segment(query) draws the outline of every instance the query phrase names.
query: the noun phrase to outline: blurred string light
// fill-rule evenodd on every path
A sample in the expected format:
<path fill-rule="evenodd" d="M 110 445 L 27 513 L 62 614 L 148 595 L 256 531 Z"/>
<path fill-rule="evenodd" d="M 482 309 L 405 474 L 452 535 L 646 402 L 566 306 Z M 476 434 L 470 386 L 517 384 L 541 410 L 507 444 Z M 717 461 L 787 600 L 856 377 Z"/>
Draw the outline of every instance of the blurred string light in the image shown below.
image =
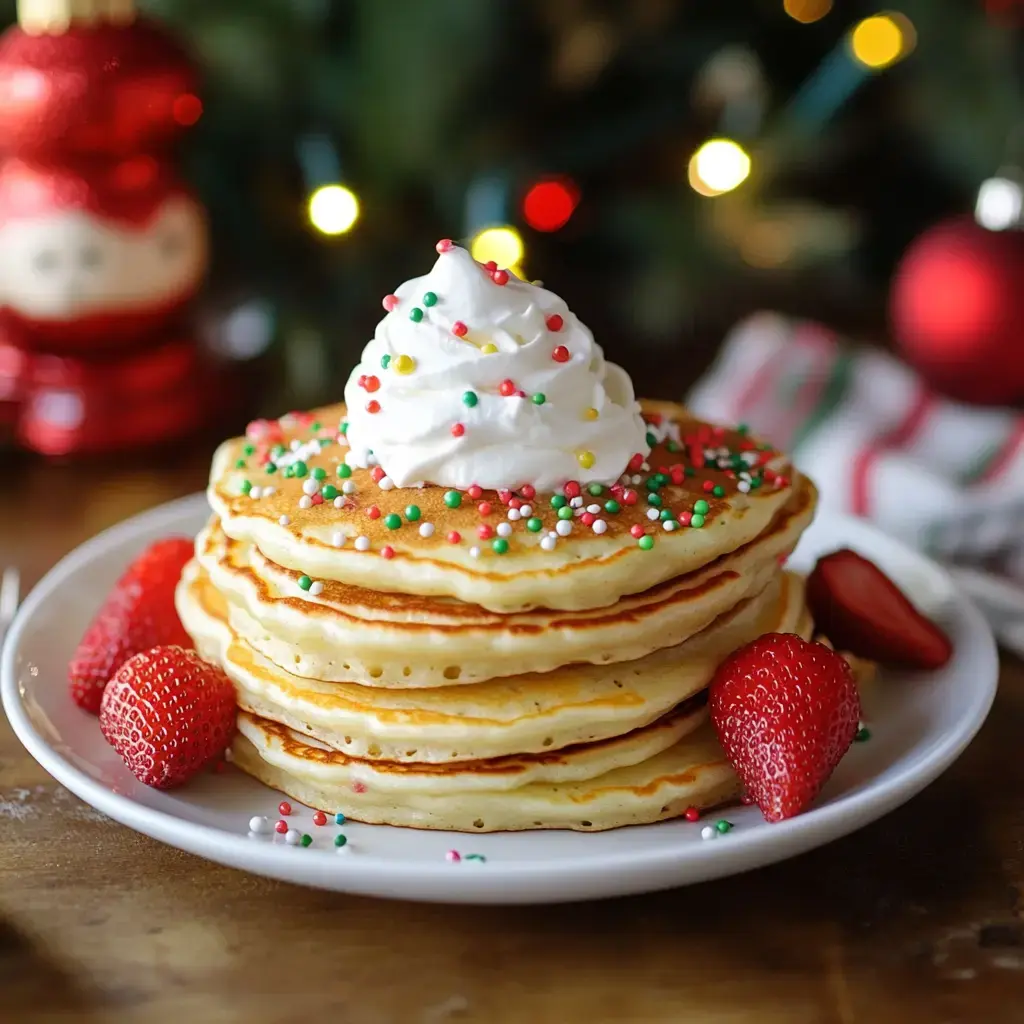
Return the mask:
<path fill-rule="evenodd" d="M 569 221 L 580 200 L 580 189 L 570 178 L 548 178 L 537 182 L 527 190 L 522 203 L 522 213 L 527 224 L 535 230 L 543 232 L 557 231 Z"/>
<path fill-rule="evenodd" d="M 1021 183 L 1008 177 L 1001 176 L 988 179 L 982 183 L 977 196 L 975 208 L 975 219 L 979 225 L 989 230 L 1000 231 L 1020 225 L 1024 200 Z"/>
<path fill-rule="evenodd" d="M 903 15 L 893 12 L 879 14 L 865 19 L 855 26 L 849 37 L 850 48 L 855 59 L 870 70 L 882 70 L 907 56 L 916 46 L 916 34 L 910 21 Z"/>
<path fill-rule="evenodd" d="M 825 17 L 830 11 L 833 5 L 832 0 L 784 0 L 783 6 L 785 13 L 795 20 L 803 24 L 811 24 Z"/>
<path fill-rule="evenodd" d="M 340 184 L 329 184 L 315 189 L 308 199 L 308 213 L 309 219 L 314 228 L 323 234 L 333 236 L 344 234 L 352 228 L 358 219 L 360 209 L 358 199 L 350 189 Z"/>
<path fill-rule="evenodd" d="M 744 149 L 735 141 L 723 138 L 709 140 L 699 147 L 689 160 L 688 175 L 690 186 L 700 194 L 709 197 L 717 196 L 734 190 L 749 177 L 751 170 L 751 159 Z"/>
<path fill-rule="evenodd" d="M 493 261 L 501 268 L 513 268 L 518 276 L 522 276 L 519 266 L 523 258 L 525 251 L 522 237 L 513 226 L 492 226 L 479 231 L 471 240 L 470 251 L 473 258 L 482 263 Z"/>

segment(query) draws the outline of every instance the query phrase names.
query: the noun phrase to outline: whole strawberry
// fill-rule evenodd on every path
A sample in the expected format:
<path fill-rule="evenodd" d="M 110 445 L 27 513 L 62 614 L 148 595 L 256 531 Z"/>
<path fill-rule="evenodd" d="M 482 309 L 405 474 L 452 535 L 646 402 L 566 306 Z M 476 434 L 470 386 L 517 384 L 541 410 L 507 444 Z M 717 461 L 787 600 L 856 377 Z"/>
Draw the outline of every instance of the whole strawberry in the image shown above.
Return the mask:
<path fill-rule="evenodd" d="M 154 543 L 130 565 L 118 581 L 89 626 L 78 646 L 69 666 L 69 680 L 72 699 L 85 710 L 98 714 L 104 688 L 120 666 L 133 655 L 158 645 L 192 646 L 192 641 L 181 624 L 174 607 L 174 591 L 186 563 L 193 555 L 194 541 L 184 538 L 169 538 Z"/>
<path fill-rule="evenodd" d="M 104 691 L 100 712 L 100 726 L 103 734 L 138 780 L 159 789 L 168 789 L 187 781 L 226 749 L 234 733 L 236 713 L 235 692 L 230 681 L 221 669 L 202 660 L 194 651 L 172 646 L 160 647 L 135 655 L 122 665 Z"/>
<path fill-rule="evenodd" d="M 812 802 L 853 741 L 860 717 L 860 704 L 853 672 L 843 657 L 821 644 L 809 642 L 796 635 L 772 633 L 764 635 L 734 653 L 719 668 L 711 684 L 709 695 L 711 719 L 728 759 L 768 821 L 778 821 L 799 814 Z"/>

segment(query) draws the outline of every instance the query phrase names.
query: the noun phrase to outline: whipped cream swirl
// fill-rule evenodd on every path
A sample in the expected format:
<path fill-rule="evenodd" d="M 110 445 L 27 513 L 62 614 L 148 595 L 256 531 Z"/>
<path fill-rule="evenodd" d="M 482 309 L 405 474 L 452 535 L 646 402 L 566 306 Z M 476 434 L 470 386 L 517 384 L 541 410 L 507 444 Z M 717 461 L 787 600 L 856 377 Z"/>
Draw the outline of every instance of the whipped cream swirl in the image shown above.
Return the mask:
<path fill-rule="evenodd" d="M 403 283 L 385 302 L 386 313 L 346 385 L 348 463 L 361 468 L 377 462 L 397 486 L 435 485 L 463 489 L 475 484 L 488 489 L 516 488 L 528 484 L 545 493 L 557 490 L 569 480 L 614 484 L 636 452 L 647 455 L 646 430 L 629 376 L 619 367 L 607 362 L 592 335 L 556 294 L 478 264 L 465 249 L 439 242 L 439 257 L 429 274 Z"/>

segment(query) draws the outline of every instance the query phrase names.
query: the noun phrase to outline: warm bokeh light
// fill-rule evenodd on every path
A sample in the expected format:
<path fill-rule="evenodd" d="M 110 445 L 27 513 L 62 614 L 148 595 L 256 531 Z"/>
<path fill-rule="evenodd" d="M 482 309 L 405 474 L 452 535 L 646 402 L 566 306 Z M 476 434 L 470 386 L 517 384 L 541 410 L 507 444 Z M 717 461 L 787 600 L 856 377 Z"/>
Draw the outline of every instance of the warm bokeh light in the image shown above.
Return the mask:
<path fill-rule="evenodd" d="M 341 235 L 352 228 L 359 216 L 359 205 L 357 197 L 351 190 L 339 184 L 333 184 L 319 187 L 311 194 L 308 204 L 308 213 L 311 224 L 320 232 L 327 235 Z"/>
<path fill-rule="evenodd" d="M 172 105 L 172 115 L 176 123 L 187 127 L 195 124 L 201 117 L 203 110 L 203 103 L 195 94 L 185 93 L 176 97 Z"/>
<path fill-rule="evenodd" d="M 548 232 L 556 231 L 567 223 L 579 202 L 580 194 L 578 187 L 569 179 L 561 178 L 540 181 L 531 186 L 524 197 L 522 206 L 524 219 L 529 226 L 537 231 Z"/>
<path fill-rule="evenodd" d="M 809 24 L 817 21 L 824 17 L 832 8 L 833 4 L 832 0 L 784 0 L 783 6 L 786 14 L 800 23 Z"/>
<path fill-rule="evenodd" d="M 688 176 L 691 185 L 700 195 L 715 196 L 734 190 L 749 176 L 751 169 L 751 158 L 738 143 L 728 139 L 713 139 L 704 143 L 692 156 L 689 163 Z"/>
<path fill-rule="evenodd" d="M 470 251 L 473 258 L 482 263 L 493 261 L 500 267 L 507 268 L 519 264 L 524 254 L 524 248 L 521 236 L 515 229 L 509 226 L 488 228 L 479 232 L 471 242 Z"/>
<path fill-rule="evenodd" d="M 850 44 L 853 55 L 863 65 L 875 71 L 889 66 L 909 54 L 914 47 L 916 38 L 912 24 L 903 15 L 887 13 L 865 18 L 851 31 Z"/>

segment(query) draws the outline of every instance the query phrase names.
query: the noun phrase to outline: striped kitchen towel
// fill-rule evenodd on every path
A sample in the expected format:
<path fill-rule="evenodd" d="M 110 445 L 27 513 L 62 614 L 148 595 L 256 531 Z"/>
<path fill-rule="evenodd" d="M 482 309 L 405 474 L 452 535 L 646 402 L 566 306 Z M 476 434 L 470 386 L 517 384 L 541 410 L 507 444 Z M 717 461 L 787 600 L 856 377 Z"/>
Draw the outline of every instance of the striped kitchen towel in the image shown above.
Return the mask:
<path fill-rule="evenodd" d="M 849 346 L 821 325 L 761 312 L 732 330 L 712 368 L 687 398 L 696 415 L 725 422 L 743 422 L 794 456 L 795 463 L 819 484 L 822 508 L 867 517 L 889 532 L 951 566 L 987 614 L 1003 643 L 1024 654 L 1024 416 L 1014 411 L 966 406 L 933 393 L 910 369 L 886 353 Z"/>

